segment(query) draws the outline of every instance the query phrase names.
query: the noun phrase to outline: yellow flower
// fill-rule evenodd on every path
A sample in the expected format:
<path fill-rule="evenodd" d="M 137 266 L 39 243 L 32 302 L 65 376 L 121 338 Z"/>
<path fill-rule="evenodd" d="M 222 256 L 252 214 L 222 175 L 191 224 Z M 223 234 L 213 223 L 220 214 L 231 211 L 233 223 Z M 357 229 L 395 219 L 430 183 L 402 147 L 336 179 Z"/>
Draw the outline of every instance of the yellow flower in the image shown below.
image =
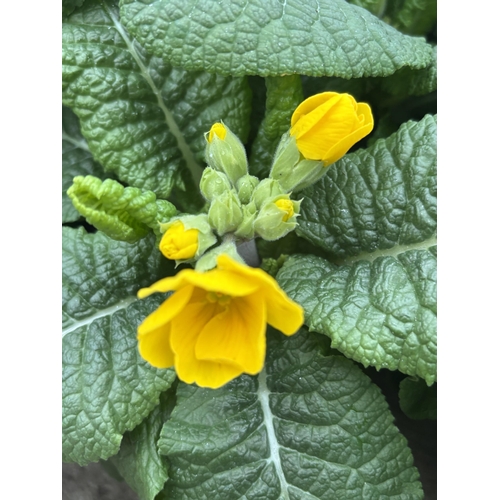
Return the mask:
<path fill-rule="evenodd" d="M 208 138 L 208 142 L 210 143 L 214 140 L 214 135 L 218 135 L 219 139 L 224 140 L 226 136 L 227 132 L 226 128 L 223 123 L 218 123 L 218 122 L 213 124 L 209 132 Z"/>
<path fill-rule="evenodd" d="M 165 278 L 138 293 L 139 298 L 143 298 L 155 292 L 175 291 L 170 297 L 138 327 L 139 352 L 144 359 L 157 368 L 166 368 L 174 366 L 179 378 L 186 383 L 197 383 L 200 387 L 218 388 L 244 373 L 254 375 L 260 372 L 264 365 L 266 346 L 266 323 L 288 335 L 294 334 L 303 323 L 303 309 L 285 294 L 274 279 L 262 270 L 239 264 L 224 253 L 217 258 L 217 268 L 201 273 L 191 269 L 185 269 L 173 277 Z"/>
<path fill-rule="evenodd" d="M 165 257 L 172 260 L 179 260 L 190 259 L 194 257 L 198 249 L 198 241 L 199 231 L 196 229 L 192 229 L 186 230 L 183 223 L 180 221 L 175 221 L 168 229 L 163 236 L 159 246 L 160 250 Z"/>
<path fill-rule="evenodd" d="M 372 113 L 369 105 L 365 103 L 358 103 L 350 94 L 339 94 L 335 92 L 325 92 L 310 97 L 301 103 L 296 109 L 292 116 L 290 134 L 295 137 L 298 149 L 307 160 L 321 160 L 325 166 L 335 162 L 345 155 L 352 146 L 372 131 L 374 123 Z"/>

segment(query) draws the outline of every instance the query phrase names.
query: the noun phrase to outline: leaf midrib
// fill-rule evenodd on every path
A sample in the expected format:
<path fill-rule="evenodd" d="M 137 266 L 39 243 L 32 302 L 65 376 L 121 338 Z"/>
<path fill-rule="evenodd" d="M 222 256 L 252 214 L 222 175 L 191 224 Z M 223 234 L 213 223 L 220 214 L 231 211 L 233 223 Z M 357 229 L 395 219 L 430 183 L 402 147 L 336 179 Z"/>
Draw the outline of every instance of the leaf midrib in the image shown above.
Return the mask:
<path fill-rule="evenodd" d="M 157 103 L 164 114 L 166 123 L 170 131 L 175 138 L 179 149 L 189 171 L 190 171 L 196 185 L 201 181 L 202 169 L 196 160 L 193 153 L 186 141 L 182 132 L 176 122 L 172 113 L 167 107 L 159 90 L 153 81 L 142 59 L 135 49 L 131 40 L 127 34 L 124 28 L 114 14 L 102 0 L 101 5 L 113 23 L 117 31 L 125 43 L 131 55 L 134 59 L 138 66 L 141 74 L 150 87 L 157 99 Z"/>
<path fill-rule="evenodd" d="M 337 265 L 350 265 L 359 261 L 365 261 L 372 262 L 381 257 L 396 257 L 401 254 L 411 250 L 427 250 L 432 247 L 437 245 L 437 235 L 435 234 L 424 241 L 407 245 L 396 245 L 390 248 L 382 250 L 378 249 L 372 252 L 363 252 L 357 255 L 341 259 L 333 259 L 332 262 Z"/>

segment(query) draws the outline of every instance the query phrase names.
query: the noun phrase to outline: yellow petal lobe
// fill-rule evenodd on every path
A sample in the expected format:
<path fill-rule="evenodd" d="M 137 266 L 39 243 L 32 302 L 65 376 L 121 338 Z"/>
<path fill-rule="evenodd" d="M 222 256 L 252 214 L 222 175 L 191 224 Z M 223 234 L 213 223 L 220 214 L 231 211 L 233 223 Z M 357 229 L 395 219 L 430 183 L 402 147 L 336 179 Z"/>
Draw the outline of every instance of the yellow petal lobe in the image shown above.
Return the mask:
<path fill-rule="evenodd" d="M 192 229 L 186 230 L 183 223 L 180 221 L 175 221 L 165 233 L 162 238 L 159 246 L 160 250 L 165 257 L 171 260 L 181 260 L 190 259 L 194 257 L 198 249 L 198 243 L 199 231 L 196 229 Z"/>
<path fill-rule="evenodd" d="M 227 132 L 226 127 L 221 123 L 214 123 L 211 128 L 209 132 L 208 138 L 208 142 L 210 143 L 214 140 L 214 135 L 218 135 L 217 136 L 219 139 L 224 140 L 226 136 Z"/>

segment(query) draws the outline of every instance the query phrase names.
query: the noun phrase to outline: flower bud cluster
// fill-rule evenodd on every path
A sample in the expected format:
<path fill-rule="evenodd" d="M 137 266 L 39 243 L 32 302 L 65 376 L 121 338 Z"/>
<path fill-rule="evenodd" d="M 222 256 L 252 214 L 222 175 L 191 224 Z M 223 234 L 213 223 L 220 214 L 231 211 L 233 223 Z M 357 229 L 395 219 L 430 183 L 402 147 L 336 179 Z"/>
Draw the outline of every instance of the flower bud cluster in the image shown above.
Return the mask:
<path fill-rule="evenodd" d="M 207 164 L 200 182 L 200 190 L 208 205 L 208 214 L 176 216 L 161 226 L 163 237 L 160 244 L 160 250 L 168 259 L 175 259 L 177 263 L 197 261 L 196 269 L 205 271 L 214 267 L 221 252 L 238 259 L 235 241 L 259 237 L 271 241 L 281 238 L 295 229 L 300 210 L 300 201 L 292 200 L 290 195 L 311 185 L 320 179 L 332 164 L 342 157 L 354 144 L 371 132 L 373 128 L 373 119 L 369 105 L 365 103 L 357 103 L 351 95 L 332 92 L 324 92 L 308 98 L 297 107 L 292 116 L 290 130 L 283 135 L 275 153 L 269 177 L 262 180 L 249 174 L 245 148 L 237 136 L 222 122 L 215 123 L 205 135 L 206 143 L 205 156 Z M 209 250 L 219 241 L 217 236 L 224 237 L 223 243 Z"/>
<path fill-rule="evenodd" d="M 216 123 L 206 135 L 207 142 L 205 155 L 208 166 L 204 171 L 200 184 L 201 192 L 209 204 L 208 221 L 219 237 L 231 232 L 239 239 L 251 239 L 257 236 L 271 241 L 283 237 L 296 227 L 296 220 L 300 207 L 300 202 L 291 200 L 289 190 L 284 189 L 278 180 L 268 178 L 261 181 L 248 173 L 248 165 L 244 146 L 234 133 L 223 123 Z"/>

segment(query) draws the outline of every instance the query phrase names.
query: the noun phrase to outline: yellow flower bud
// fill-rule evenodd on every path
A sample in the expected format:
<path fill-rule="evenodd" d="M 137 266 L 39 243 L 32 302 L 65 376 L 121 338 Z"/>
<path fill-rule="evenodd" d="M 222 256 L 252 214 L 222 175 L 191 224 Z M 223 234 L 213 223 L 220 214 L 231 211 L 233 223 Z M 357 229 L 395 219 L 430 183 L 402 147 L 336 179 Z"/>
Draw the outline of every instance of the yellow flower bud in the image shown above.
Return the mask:
<path fill-rule="evenodd" d="M 304 157 L 309 160 L 321 160 L 325 166 L 335 162 L 345 155 L 352 146 L 367 135 L 373 130 L 374 122 L 369 104 L 359 103 L 349 94 L 339 94 L 335 92 L 324 92 L 310 97 L 301 103 L 296 109 L 292 116 L 290 133 L 296 140 L 297 148 Z"/>
<path fill-rule="evenodd" d="M 293 202 L 289 199 L 280 199 L 275 202 L 275 204 L 278 208 L 284 212 L 282 219 L 283 222 L 287 222 L 294 214 L 294 209 Z"/>
<path fill-rule="evenodd" d="M 183 223 L 178 220 L 173 223 L 168 229 L 163 236 L 160 243 L 160 250 L 165 257 L 171 260 L 181 260 L 190 259 L 194 257 L 198 249 L 198 239 L 199 231 L 196 229 L 192 229 L 186 230 Z"/>

